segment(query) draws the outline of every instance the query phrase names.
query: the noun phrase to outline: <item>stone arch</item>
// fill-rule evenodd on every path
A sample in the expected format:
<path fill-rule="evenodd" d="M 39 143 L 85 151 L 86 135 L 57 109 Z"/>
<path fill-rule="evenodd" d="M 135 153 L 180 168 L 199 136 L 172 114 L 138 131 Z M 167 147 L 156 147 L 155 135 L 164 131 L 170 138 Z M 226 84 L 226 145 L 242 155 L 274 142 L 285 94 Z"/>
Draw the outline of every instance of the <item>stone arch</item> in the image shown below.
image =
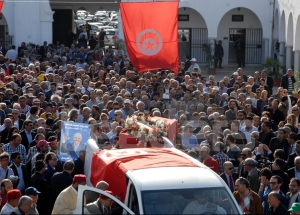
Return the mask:
<path fill-rule="evenodd" d="M 182 22 L 178 21 L 178 27 L 181 28 L 185 27 L 194 28 L 207 28 L 206 20 L 204 18 L 198 11 L 193 8 L 188 7 L 184 7 L 182 6 L 178 8 L 178 11 L 179 15 L 189 15 L 189 21 L 186 21 Z"/>
<path fill-rule="evenodd" d="M 289 14 L 287 29 L 286 27 L 286 46 L 293 46 L 293 40 L 294 32 L 293 17 L 292 13 Z"/>
<path fill-rule="evenodd" d="M 300 16 L 299 14 L 296 22 L 296 26 L 295 30 L 294 37 L 295 38 L 299 38 L 300 36 Z M 296 51 L 300 50 L 300 41 L 295 39 L 294 39 L 294 43 L 293 44 L 294 50 L 298 50 Z"/>
<path fill-rule="evenodd" d="M 286 40 L 285 34 L 286 30 L 286 26 L 285 15 L 285 11 L 283 11 L 281 16 L 280 23 L 279 39 L 280 42 L 285 42 Z"/>

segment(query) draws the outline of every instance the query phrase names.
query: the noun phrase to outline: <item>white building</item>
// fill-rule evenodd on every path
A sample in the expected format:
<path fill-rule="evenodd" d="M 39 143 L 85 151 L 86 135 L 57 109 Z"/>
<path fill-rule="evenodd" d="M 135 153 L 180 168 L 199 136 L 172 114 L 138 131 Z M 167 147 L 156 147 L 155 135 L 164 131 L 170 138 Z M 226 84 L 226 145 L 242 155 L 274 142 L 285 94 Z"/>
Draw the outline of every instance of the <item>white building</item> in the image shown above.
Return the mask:
<path fill-rule="evenodd" d="M 202 49 L 202 44 L 212 42 L 215 40 L 222 40 L 225 54 L 223 61 L 223 65 L 235 64 L 236 60 L 233 45 L 237 37 L 244 38 L 246 48 L 245 53 L 245 60 L 246 64 L 261 64 L 267 56 L 274 56 L 274 48 L 277 41 L 280 43 L 280 60 L 287 68 L 292 67 L 300 72 L 300 0 L 294 0 L 185 0 L 181 0 L 179 6 L 179 27 L 179 35 L 185 34 L 187 42 L 179 42 L 180 52 L 180 58 L 187 54 L 196 57 L 200 63 L 204 63 L 205 59 Z M 15 2 L 9 0 L 4 3 L 2 20 L 0 18 L 0 38 L 4 39 L 6 44 L 12 43 L 19 47 L 22 41 L 40 44 L 45 40 L 49 43 L 53 43 L 53 32 L 60 31 L 52 26 L 60 26 L 64 13 L 59 16 L 61 20 L 55 20 L 55 16 L 62 10 L 68 10 L 71 12 L 66 14 L 66 18 L 72 20 L 74 11 L 83 5 L 86 9 L 97 10 L 101 9 L 108 10 L 117 10 L 118 6 L 117 1 L 111 0 L 104 1 L 112 4 L 98 2 L 93 4 L 89 1 L 85 3 L 78 4 L 73 1 L 67 0 L 61 2 L 52 0 L 52 3 L 48 0 L 34 1 L 19 0 Z M 124 2 L 137 1 L 144 1 L 142 0 L 123 0 Z M 67 24 L 73 29 L 72 22 Z M 60 32 L 62 35 L 66 32 Z"/>

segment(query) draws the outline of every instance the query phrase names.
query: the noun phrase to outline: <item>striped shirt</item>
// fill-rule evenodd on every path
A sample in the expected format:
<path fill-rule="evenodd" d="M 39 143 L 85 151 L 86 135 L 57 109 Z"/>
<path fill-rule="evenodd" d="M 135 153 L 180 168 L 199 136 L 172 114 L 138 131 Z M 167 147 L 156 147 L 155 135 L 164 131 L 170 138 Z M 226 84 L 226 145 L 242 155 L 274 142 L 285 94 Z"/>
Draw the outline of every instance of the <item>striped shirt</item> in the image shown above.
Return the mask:
<path fill-rule="evenodd" d="M 292 94 L 293 89 L 293 85 L 292 78 L 290 77 L 288 77 L 288 90 L 289 94 Z"/>
<path fill-rule="evenodd" d="M 230 160 L 228 156 L 224 153 L 222 152 L 220 152 L 212 156 L 218 163 L 219 165 L 219 174 L 223 173 L 224 171 L 223 165 L 224 163 L 225 162 Z"/>

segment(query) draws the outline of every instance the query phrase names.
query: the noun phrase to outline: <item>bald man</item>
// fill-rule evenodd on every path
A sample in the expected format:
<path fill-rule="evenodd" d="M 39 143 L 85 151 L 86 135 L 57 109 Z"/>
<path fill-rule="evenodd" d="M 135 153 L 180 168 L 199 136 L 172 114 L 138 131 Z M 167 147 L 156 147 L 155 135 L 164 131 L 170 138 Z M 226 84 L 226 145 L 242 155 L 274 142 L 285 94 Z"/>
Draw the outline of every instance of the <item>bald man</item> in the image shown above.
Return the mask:
<path fill-rule="evenodd" d="M 91 192 L 87 191 L 86 194 L 86 204 L 94 202 L 98 199 L 99 195 L 99 194 L 92 191 Z M 104 181 L 100 181 L 96 184 L 96 188 L 104 191 L 107 190 L 108 190 L 109 186 L 110 185 L 106 182 Z"/>

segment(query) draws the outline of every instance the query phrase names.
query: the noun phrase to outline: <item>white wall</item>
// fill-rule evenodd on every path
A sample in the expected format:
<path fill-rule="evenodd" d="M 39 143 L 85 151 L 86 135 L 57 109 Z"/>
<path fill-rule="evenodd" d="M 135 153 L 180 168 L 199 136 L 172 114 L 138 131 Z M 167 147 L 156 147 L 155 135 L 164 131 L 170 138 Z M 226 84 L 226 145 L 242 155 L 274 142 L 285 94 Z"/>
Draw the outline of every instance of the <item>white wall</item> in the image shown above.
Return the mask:
<path fill-rule="evenodd" d="M 223 60 L 223 64 L 226 65 L 228 64 L 229 43 L 229 29 L 234 28 L 262 28 L 260 21 L 256 15 L 251 11 L 245 8 L 241 8 L 239 12 L 237 9 L 233 9 L 224 15 L 220 23 L 219 24 L 218 29 L 217 40 L 222 40 L 223 42 L 224 56 Z M 244 15 L 244 22 L 232 22 L 232 15 Z M 224 40 L 224 36 L 228 38 L 227 40 Z"/>
<path fill-rule="evenodd" d="M 178 28 L 207 28 L 205 21 L 201 15 L 195 10 L 191 8 L 185 8 L 185 11 L 184 8 L 179 8 L 179 12 L 178 10 L 179 15 L 189 15 L 189 21 L 179 21 L 178 24 Z"/>

